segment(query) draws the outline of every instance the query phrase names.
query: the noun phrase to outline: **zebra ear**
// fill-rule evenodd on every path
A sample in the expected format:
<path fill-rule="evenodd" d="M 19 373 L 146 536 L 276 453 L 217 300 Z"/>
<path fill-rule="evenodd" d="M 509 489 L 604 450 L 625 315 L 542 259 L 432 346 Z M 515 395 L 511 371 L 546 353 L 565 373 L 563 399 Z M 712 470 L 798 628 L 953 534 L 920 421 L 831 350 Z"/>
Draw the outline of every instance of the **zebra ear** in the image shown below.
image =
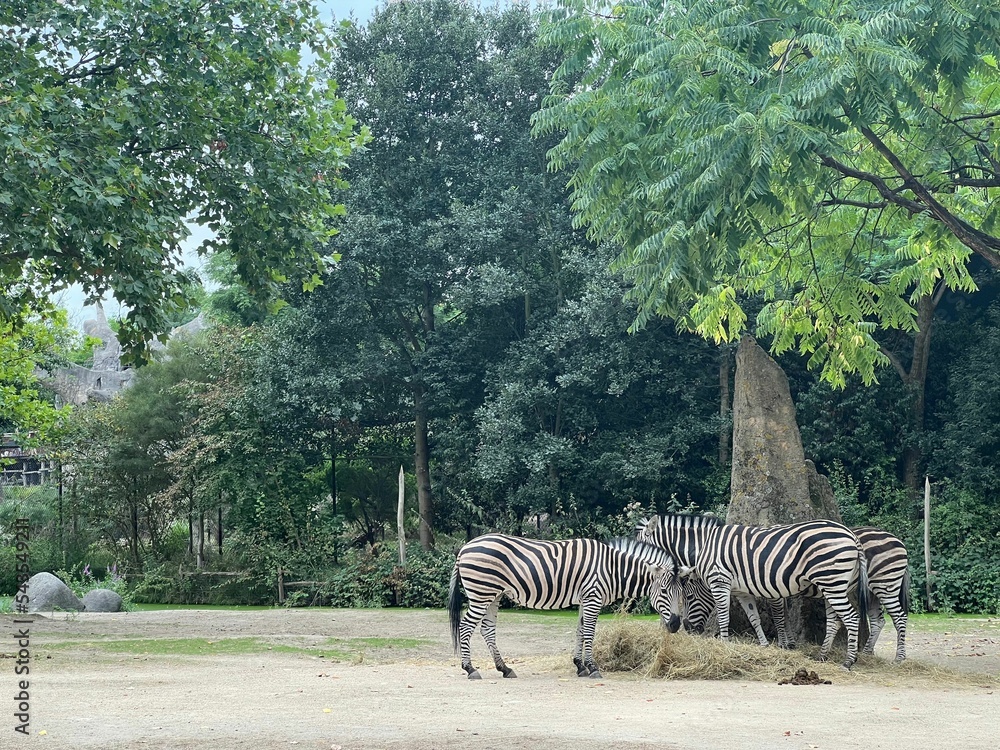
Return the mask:
<path fill-rule="evenodd" d="M 656 579 L 667 573 L 669 569 L 667 567 L 653 564 L 648 564 L 647 568 L 654 579 Z"/>

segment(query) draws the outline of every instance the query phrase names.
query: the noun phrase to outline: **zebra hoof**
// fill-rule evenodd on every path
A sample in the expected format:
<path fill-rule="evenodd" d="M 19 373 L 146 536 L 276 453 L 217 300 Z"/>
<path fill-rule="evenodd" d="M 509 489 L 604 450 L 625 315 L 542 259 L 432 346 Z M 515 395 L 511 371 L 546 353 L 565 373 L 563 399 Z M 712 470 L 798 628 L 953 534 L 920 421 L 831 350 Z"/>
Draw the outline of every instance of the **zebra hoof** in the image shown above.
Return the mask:
<path fill-rule="evenodd" d="M 853 663 L 851 662 L 846 662 L 841 665 L 841 669 L 847 672 L 851 672 L 852 670 Z"/>
<path fill-rule="evenodd" d="M 503 677 L 506 678 L 516 678 L 517 676 L 513 669 L 507 668 L 503 673 Z"/>
<path fill-rule="evenodd" d="M 589 670 L 582 666 L 578 668 L 577 675 L 579 677 L 589 677 L 590 675 Z"/>
<path fill-rule="evenodd" d="M 796 643 L 794 642 L 789 642 L 782 646 L 785 650 L 795 650 L 796 648 Z"/>
<path fill-rule="evenodd" d="M 482 678 L 478 670 L 474 670 L 468 673 L 468 679 L 473 680 L 481 680 Z"/>
<path fill-rule="evenodd" d="M 592 679 L 602 679 L 603 677 L 599 670 L 596 669 L 591 672 L 590 671 L 589 678 Z"/>
<path fill-rule="evenodd" d="M 828 657 L 827 655 L 819 654 L 821 655 L 816 656 L 814 660 L 821 663 L 824 663 L 828 661 Z"/>

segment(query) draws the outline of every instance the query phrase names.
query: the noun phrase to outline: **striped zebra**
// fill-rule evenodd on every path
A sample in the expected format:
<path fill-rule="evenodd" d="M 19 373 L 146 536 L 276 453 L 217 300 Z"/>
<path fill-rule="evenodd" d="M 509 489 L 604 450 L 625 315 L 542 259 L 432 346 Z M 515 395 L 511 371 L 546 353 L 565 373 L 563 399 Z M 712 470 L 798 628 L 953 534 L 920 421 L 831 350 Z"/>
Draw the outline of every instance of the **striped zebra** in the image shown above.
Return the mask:
<path fill-rule="evenodd" d="M 715 517 L 674 514 L 649 518 L 637 526 L 637 538 L 664 548 L 677 560 L 678 565 L 697 574 L 710 589 L 718 612 L 720 637 L 728 641 L 730 593 L 737 598 L 753 625 L 761 645 L 769 645 L 762 629 L 754 598 L 783 599 L 800 593 L 813 584 L 825 598 L 828 618 L 827 635 L 819 659 L 826 660 L 832 643 L 831 628 L 839 628 L 837 617 L 843 622 L 848 632 L 848 654 L 843 668 L 850 669 L 857 660 L 859 616 L 848 599 L 848 592 L 860 579 L 859 594 L 862 611 L 867 608 L 867 564 L 858 539 L 849 529 L 835 522 L 820 520 L 766 528 L 724 524 Z M 784 629 L 784 610 L 783 606 L 775 613 L 778 629 Z"/>
<path fill-rule="evenodd" d="M 885 622 L 885 613 L 889 614 L 897 633 L 896 661 L 900 662 L 906 659 L 905 638 L 910 600 L 909 596 L 910 580 L 907 551 L 904 544 L 892 534 L 872 527 L 852 528 L 859 541 L 867 559 L 869 592 L 867 612 L 870 628 L 870 635 L 863 649 L 864 653 L 872 654 Z M 715 601 L 710 590 L 700 579 L 689 577 L 684 584 L 686 604 L 685 628 L 695 632 L 703 632 L 704 626 L 715 607 Z M 795 644 L 788 637 L 783 618 L 783 600 L 769 602 L 773 615 L 780 613 L 774 621 L 782 624 L 778 631 L 778 642 L 781 647 L 794 648 Z M 822 594 L 813 586 L 809 586 L 799 596 L 817 598 Z M 840 627 L 839 621 L 829 637 L 832 641 Z"/>
<path fill-rule="evenodd" d="M 683 593 L 676 565 L 670 555 L 659 548 L 631 539 L 617 539 L 606 542 L 589 539 L 553 541 L 534 540 L 498 534 L 486 534 L 468 542 L 459 552 L 452 572 L 449 594 L 449 609 L 453 646 L 460 651 L 462 667 L 471 679 L 482 678 L 471 662 L 471 636 L 479 625 L 498 670 L 506 679 L 517 676 L 504 662 L 496 643 L 496 616 L 501 597 L 505 594 L 517 604 L 531 609 L 557 609 L 580 605 L 574 661 L 579 676 L 602 677 L 591 653 L 596 623 L 601 607 L 618 600 L 648 596 L 669 632 L 678 631 L 683 608 Z M 463 617 L 459 579 L 469 600 L 469 607 Z"/>

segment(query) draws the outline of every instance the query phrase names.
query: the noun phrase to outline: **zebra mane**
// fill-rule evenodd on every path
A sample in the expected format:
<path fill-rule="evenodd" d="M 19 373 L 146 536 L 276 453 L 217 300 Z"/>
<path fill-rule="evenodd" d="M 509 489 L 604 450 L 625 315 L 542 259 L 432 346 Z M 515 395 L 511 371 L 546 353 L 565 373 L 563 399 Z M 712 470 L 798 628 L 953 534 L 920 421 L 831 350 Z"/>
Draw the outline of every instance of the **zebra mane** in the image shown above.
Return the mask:
<path fill-rule="evenodd" d="M 608 545 L 632 559 L 671 570 L 676 570 L 677 565 L 671 554 L 662 548 L 630 537 L 617 537 L 606 541 Z"/>
<path fill-rule="evenodd" d="M 698 529 L 715 527 L 723 524 L 721 519 L 715 516 L 701 514 L 671 513 L 669 514 L 655 515 L 637 523 L 636 528 L 637 535 L 649 528 L 656 528 L 659 524 L 664 527 Z"/>

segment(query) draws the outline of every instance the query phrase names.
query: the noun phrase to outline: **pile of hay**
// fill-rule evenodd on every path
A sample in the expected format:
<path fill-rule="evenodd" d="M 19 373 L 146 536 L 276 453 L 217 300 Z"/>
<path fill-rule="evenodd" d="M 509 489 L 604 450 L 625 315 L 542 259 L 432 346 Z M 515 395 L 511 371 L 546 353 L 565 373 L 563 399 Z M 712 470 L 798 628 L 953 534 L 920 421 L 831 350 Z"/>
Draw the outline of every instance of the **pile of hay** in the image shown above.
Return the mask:
<path fill-rule="evenodd" d="M 791 679 L 799 670 L 818 671 L 820 679 L 834 682 L 873 683 L 877 684 L 918 683 L 969 685 L 981 683 L 985 677 L 960 673 L 908 659 L 900 665 L 871 655 L 863 657 L 849 674 L 840 668 L 844 653 L 833 653 L 827 663 L 818 663 L 812 659 L 818 654 L 818 647 L 812 646 L 797 650 L 783 650 L 773 646 L 764 648 L 755 642 L 725 641 L 683 633 L 669 634 L 656 622 L 636 620 L 624 615 L 598 628 L 594 644 L 594 657 L 602 672 L 629 672 L 640 676 L 673 679 L 744 680 L 779 682 Z"/>
<path fill-rule="evenodd" d="M 634 620 L 627 617 L 621 617 L 598 629 L 594 645 L 595 660 L 602 672 L 633 672 L 644 676 L 673 679 L 746 680 L 776 681 L 794 674 L 799 668 L 816 666 L 802 652 L 760 647 L 757 643 L 728 642 L 684 633 L 668 634 L 655 622 Z"/>

